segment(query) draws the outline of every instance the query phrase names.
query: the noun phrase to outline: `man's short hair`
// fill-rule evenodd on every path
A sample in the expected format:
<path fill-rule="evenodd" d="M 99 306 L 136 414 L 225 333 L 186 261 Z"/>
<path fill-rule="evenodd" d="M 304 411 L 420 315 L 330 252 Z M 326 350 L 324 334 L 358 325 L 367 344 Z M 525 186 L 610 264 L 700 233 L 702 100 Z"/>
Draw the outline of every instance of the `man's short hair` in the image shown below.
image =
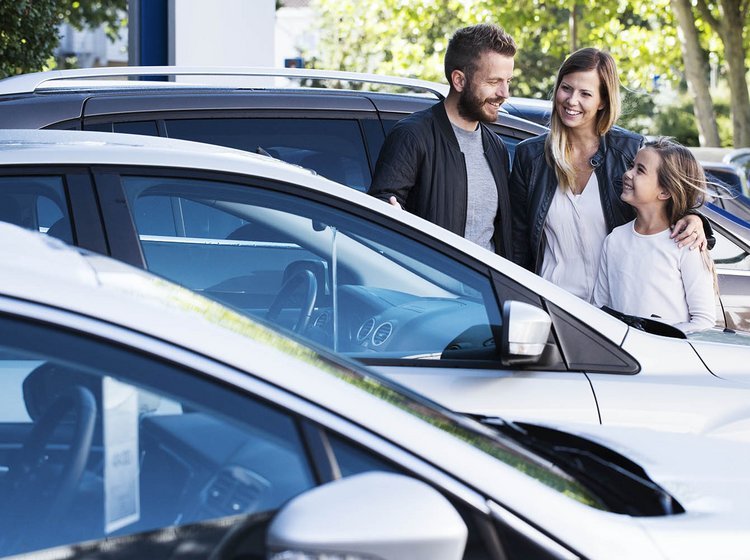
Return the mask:
<path fill-rule="evenodd" d="M 494 24 L 483 23 L 462 28 L 456 31 L 449 42 L 444 60 L 445 74 L 449 84 L 451 83 L 451 75 L 454 70 L 461 70 L 469 79 L 475 70 L 477 61 L 484 53 L 488 51 L 512 58 L 518 49 L 512 37 L 499 26 Z"/>

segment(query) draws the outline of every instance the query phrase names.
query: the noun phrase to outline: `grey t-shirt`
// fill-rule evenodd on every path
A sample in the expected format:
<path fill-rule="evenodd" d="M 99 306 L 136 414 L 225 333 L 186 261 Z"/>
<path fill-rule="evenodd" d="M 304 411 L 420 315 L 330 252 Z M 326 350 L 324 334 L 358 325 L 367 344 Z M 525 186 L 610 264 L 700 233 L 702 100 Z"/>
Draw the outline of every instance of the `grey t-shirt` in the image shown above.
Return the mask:
<path fill-rule="evenodd" d="M 481 128 L 477 127 L 475 131 L 470 132 L 451 124 L 465 159 L 468 183 L 466 223 L 464 237 L 469 240 L 494 252 L 494 223 L 498 207 L 498 196 L 496 184 L 483 149 Z"/>

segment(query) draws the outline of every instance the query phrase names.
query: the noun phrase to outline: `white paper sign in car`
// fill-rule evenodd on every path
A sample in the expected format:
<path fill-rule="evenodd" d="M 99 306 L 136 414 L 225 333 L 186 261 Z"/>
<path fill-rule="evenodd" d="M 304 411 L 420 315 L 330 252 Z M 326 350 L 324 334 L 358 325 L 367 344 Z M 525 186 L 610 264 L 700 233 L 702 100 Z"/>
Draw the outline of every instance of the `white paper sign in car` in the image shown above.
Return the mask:
<path fill-rule="evenodd" d="M 104 475 L 105 503 L 105 532 L 110 533 L 140 519 L 140 497 L 138 451 L 139 447 L 138 420 L 138 393 L 135 388 L 108 377 L 104 377 L 102 390 L 105 461 Z"/>

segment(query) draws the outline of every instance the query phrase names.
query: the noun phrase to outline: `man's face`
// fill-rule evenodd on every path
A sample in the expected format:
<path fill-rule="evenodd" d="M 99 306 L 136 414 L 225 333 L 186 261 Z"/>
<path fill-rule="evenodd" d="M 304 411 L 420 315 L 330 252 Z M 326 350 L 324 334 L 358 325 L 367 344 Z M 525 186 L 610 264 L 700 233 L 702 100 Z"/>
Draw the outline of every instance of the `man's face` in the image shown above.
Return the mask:
<path fill-rule="evenodd" d="M 500 105 L 511 95 L 509 90 L 514 68 L 514 58 L 486 50 L 479 58 L 476 69 L 471 76 L 466 76 L 463 89 L 459 92 L 458 107 L 459 114 L 467 120 L 488 123 L 495 122 Z"/>

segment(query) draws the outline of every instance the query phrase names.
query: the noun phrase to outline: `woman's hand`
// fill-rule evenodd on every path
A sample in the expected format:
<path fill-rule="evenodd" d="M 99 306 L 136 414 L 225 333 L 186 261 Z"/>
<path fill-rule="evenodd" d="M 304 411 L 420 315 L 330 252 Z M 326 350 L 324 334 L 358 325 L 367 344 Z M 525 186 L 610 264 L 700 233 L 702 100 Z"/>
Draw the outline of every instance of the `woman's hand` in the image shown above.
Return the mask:
<path fill-rule="evenodd" d="M 697 249 L 702 250 L 707 248 L 707 242 L 701 218 L 694 214 L 689 214 L 676 222 L 672 227 L 672 232 L 670 237 L 673 238 L 679 247 L 688 246 L 690 250 Z"/>

